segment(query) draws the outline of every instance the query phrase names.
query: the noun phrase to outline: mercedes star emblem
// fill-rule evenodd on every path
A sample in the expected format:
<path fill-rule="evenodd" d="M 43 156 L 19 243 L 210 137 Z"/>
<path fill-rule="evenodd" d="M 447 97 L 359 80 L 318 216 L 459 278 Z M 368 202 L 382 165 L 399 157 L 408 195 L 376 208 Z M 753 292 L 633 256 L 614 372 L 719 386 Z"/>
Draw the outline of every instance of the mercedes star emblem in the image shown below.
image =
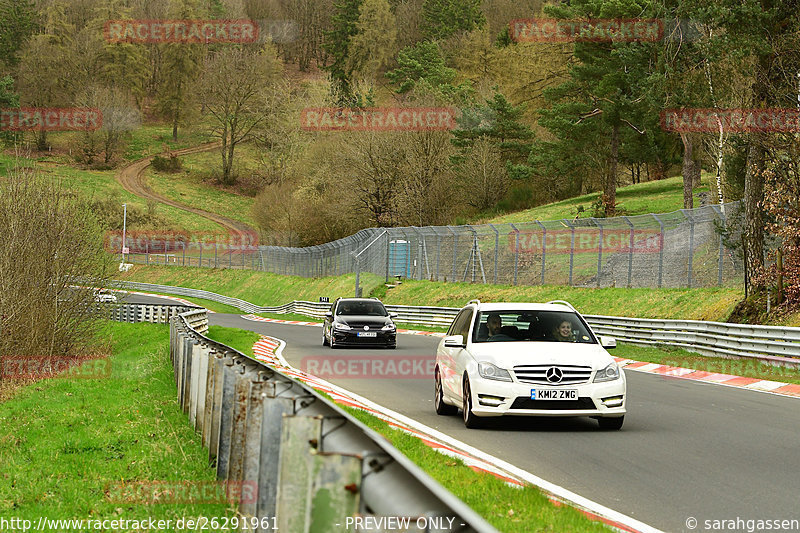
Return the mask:
<path fill-rule="evenodd" d="M 546 372 L 545 376 L 549 382 L 554 383 L 560 383 L 563 378 L 563 373 L 561 369 L 557 367 L 550 367 Z"/>

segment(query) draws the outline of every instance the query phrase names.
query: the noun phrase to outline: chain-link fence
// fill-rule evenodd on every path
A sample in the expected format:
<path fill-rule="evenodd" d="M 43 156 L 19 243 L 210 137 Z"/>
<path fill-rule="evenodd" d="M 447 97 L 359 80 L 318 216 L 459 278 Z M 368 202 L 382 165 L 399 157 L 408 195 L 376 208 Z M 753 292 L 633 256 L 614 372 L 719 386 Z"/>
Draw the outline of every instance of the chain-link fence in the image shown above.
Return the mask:
<path fill-rule="evenodd" d="M 743 283 L 743 265 L 739 256 L 726 247 L 721 231 L 736 225 L 742 215 L 738 202 L 666 213 L 608 218 L 588 218 L 478 225 L 378 228 L 365 229 L 351 236 L 322 245 L 300 248 L 269 246 L 248 247 L 224 246 L 196 250 L 174 249 L 167 253 L 143 253 L 129 255 L 129 261 L 139 263 L 251 269 L 283 274 L 315 277 L 369 272 L 386 278 L 423 279 L 432 281 L 524 285 L 565 285 L 583 287 L 643 287 L 648 288 L 734 286 Z"/>

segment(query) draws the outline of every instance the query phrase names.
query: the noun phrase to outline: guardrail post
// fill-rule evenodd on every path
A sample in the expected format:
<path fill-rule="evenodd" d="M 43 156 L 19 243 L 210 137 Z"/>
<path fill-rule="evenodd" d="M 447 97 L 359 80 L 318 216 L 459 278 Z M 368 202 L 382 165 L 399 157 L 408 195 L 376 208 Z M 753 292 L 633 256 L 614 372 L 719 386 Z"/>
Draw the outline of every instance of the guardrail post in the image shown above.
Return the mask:
<path fill-rule="evenodd" d="M 317 452 L 322 440 L 322 417 L 292 416 L 284 416 L 280 440 L 278 484 L 275 512 L 278 522 L 278 529 L 284 531 L 308 531 L 310 516 L 308 505 L 309 482 L 313 472 L 312 454 Z"/>
<path fill-rule="evenodd" d="M 276 508 L 279 495 L 279 481 L 280 455 L 282 448 L 282 429 L 285 419 L 294 412 L 296 397 L 276 397 L 277 393 L 281 392 L 284 385 L 278 382 L 268 382 L 267 391 L 262 410 L 260 444 L 258 448 L 252 448 L 250 452 L 258 454 L 259 468 L 255 477 L 258 482 L 259 489 L 257 506 L 253 514 L 257 516 L 276 516 Z"/>
<path fill-rule="evenodd" d="M 227 477 L 227 481 L 241 481 L 243 470 L 243 457 L 245 446 L 248 399 L 250 388 L 250 384 L 253 378 L 253 371 L 245 363 L 240 361 L 241 371 L 236 375 L 231 422 L 231 431 Z"/>
<path fill-rule="evenodd" d="M 201 435 L 201 441 L 203 446 L 210 449 L 210 436 L 212 431 L 215 393 L 215 388 L 217 383 L 216 376 L 216 370 L 217 351 L 211 350 L 208 355 L 206 383 L 203 418 L 204 422 Z"/>
<path fill-rule="evenodd" d="M 228 475 L 229 456 L 231 445 L 231 438 L 232 416 L 235 399 L 235 393 L 236 377 L 240 370 L 238 362 L 230 357 L 226 357 L 223 372 L 224 376 L 222 390 L 219 431 L 218 429 L 219 440 L 216 452 L 217 462 L 217 479 L 227 479 Z"/>
<path fill-rule="evenodd" d="M 223 394 L 225 379 L 225 369 L 232 364 L 232 360 L 221 353 L 216 353 L 214 357 L 213 364 L 214 369 L 213 376 L 213 397 L 211 405 L 211 416 L 209 436 L 209 461 L 212 466 L 216 467 L 217 463 L 217 456 L 220 439 L 220 424 L 223 400 Z"/>

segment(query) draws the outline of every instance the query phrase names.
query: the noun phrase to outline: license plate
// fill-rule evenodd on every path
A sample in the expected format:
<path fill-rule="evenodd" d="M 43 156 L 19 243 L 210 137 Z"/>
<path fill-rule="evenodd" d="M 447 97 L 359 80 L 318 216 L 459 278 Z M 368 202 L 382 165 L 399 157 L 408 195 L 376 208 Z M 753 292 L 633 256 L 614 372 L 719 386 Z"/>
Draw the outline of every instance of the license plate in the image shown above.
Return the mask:
<path fill-rule="evenodd" d="M 358 332 L 357 335 L 359 337 L 375 337 L 377 336 L 377 332 Z"/>
<path fill-rule="evenodd" d="M 531 400 L 577 400 L 578 398 L 577 389 L 531 389 Z"/>

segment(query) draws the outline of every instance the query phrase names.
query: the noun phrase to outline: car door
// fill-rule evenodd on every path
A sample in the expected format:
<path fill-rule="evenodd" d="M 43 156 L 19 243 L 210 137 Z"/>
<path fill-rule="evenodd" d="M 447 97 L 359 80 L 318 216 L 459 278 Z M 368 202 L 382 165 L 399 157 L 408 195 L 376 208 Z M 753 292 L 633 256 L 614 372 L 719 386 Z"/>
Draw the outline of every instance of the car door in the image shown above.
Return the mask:
<path fill-rule="evenodd" d="M 450 398 L 457 399 L 461 399 L 461 382 L 460 375 L 458 371 L 459 359 L 463 357 L 464 349 L 460 347 L 446 347 L 443 342 L 440 344 L 439 357 L 439 363 L 444 393 Z M 463 309 L 456 317 L 451 327 L 448 331 L 448 335 L 463 335 L 466 342 L 470 324 L 473 313 L 471 309 Z"/>

